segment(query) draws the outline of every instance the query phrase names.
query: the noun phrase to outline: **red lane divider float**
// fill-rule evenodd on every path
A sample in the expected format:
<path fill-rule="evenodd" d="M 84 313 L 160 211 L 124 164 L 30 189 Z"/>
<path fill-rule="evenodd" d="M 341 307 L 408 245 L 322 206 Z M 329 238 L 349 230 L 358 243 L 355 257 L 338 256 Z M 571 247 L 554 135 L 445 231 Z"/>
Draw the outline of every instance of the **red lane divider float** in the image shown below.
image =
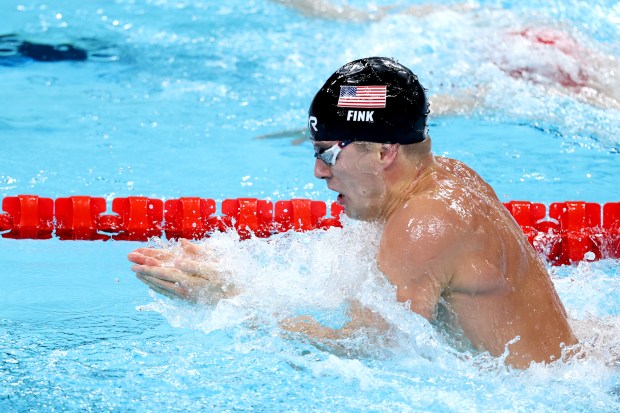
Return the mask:
<path fill-rule="evenodd" d="M 21 239 L 25 238 L 40 239 L 51 239 L 54 228 L 53 200 L 48 198 L 40 198 L 35 195 L 20 195 L 17 197 L 12 197 L 4 198 L 2 204 L 2 210 L 9 214 L 0 214 L 0 231 L 10 230 L 8 233 L 2 234 L 3 237 Z"/>
<path fill-rule="evenodd" d="M 604 204 L 602 216 L 600 204 L 577 201 L 572 201 L 553 203 L 549 205 L 548 214 L 543 204 L 524 201 L 512 201 L 504 204 L 515 219 L 530 242 L 538 252 L 544 253 L 549 261 L 555 265 L 562 265 L 585 260 L 596 260 L 602 258 L 620 258 L 620 202 Z"/>
<path fill-rule="evenodd" d="M 244 240 L 251 236 L 268 237 L 275 233 L 291 230 L 302 231 L 341 226 L 339 218 L 343 208 L 334 203 L 330 206 L 331 217 L 326 217 L 326 206 L 325 202 L 300 199 L 275 202 L 275 216 L 273 202 L 251 198 L 227 199 L 221 203 L 221 215 L 216 215 L 216 201 L 209 199 L 186 197 L 165 201 L 143 197 L 115 198 L 112 202 L 112 214 L 106 214 L 106 202 L 104 198 L 84 196 L 73 196 L 54 200 L 33 195 L 20 195 L 3 199 L 2 208 L 6 213 L 0 215 L 0 233 L 4 238 L 31 239 L 51 239 L 53 231 L 61 240 L 120 240 L 145 241 L 154 236 L 165 236 L 171 239 L 183 238 L 200 239 L 215 231 L 235 229 Z"/>
<path fill-rule="evenodd" d="M 106 214 L 106 202 L 104 198 L 84 196 L 73 196 L 54 200 L 33 195 L 20 195 L 3 199 L 0 217 L 0 233 L 3 238 L 26 239 L 48 239 L 55 236 L 62 240 L 120 240 L 145 241 L 154 236 L 176 239 L 180 238 L 201 239 L 216 231 L 236 230 L 243 240 L 253 235 L 265 238 L 275 233 L 289 231 L 307 231 L 342 226 L 339 217 L 343 209 L 336 202 L 330 205 L 328 217 L 326 202 L 303 199 L 280 200 L 275 202 L 250 198 L 228 199 L 221 202 L 220 215 L 216 215 L 216 202 L 212 199 L 185 197 L 165 201 L 144 197 L 115 198 L 112 202 L 112 214 Z M 504 204 L 523 231 L 530 243 L 554 265 L 568 264 L 586 259 L 620 258 L 620 202 L 601 204 L 575 201 L 553 203 L 547 208 L 544 204 L 525 201 L 512 201 Z"/>

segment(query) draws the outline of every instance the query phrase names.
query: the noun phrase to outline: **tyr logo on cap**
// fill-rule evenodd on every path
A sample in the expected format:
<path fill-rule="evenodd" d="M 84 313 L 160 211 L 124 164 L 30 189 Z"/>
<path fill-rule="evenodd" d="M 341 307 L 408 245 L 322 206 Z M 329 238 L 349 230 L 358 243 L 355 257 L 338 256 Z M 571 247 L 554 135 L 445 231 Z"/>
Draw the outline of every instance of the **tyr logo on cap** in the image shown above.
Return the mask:
<path fill-rule="evenodd" d="M 316 126 L 318 122 L 317 118 L 313 116 L 309 116 L 308 123 L 308 129 L 314 130 L 316 132 L 318 131 L 317 126 Z"/>

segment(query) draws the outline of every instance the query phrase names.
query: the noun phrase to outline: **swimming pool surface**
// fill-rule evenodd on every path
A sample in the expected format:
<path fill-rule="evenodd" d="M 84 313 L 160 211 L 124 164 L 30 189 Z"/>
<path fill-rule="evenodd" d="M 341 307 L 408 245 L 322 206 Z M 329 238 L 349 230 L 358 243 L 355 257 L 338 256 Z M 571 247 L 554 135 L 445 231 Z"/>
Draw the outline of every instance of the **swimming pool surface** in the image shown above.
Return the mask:
<path fill-rule="evenodd" d="M 297 144 L 295 131 L 304 127 L 309 100 L 330 74 L 347 61 L 370 55 L 393 56 L 417 73 L 431 96 L 473 90 L 485 93 L 472 110 L 433 116 L 430 127 L 435 152 L 462 160 L 479 172 L 494 188 L 501 200 L 619 202 L 620 110 L 612 105 L 591 105 L 572 92 L 508 75 L 500 70 L 490 40 L 506 32 L 539 26 L 567 31 L 585 47 L 618 62 L 620 55 L 620 6 L 613 1 L 476 2 L 467 10 L 443 8 L 457 2 L 443 2 L 424 17 L 406 14 L 406 8 L 419 2 L 401 2 L 381 20 L 356 22 L 308 16 L 274 1 L 217 1 L 118 0 L 104 4 L 68 0 L 61 2 L 20 1 L 0 3 L 0 33 L 39 43 L 80 45 L 92 53 L 87 61 L 45 63 L 0 53 L 0 196 L 31 194 L 52 198 L 85 195 L 113 198 L 140 195 L 163 199 L 193 196 L 216 199 L 247 197 L 276 200 L 302 197 L 331 202 L 335 196 L 311 175 L 314 161 L 308 141 Z M 587 359 L 514 372 L 499 360 L 453 349 L 433 327 L 398 304 L 373 264 L 378 229 L 347 220 L 344 229 L 275 235 L 269 242 L 257 238 L 239 243 L 235 234 L 217 234 L 206 241 L 235 272 L 235 281 L 246 292 L 214 307 L 186 305 L 154 294 L 131 273 L 125 256 L 142 243 L 0 239 L 0 412 L 314 411 L 338 412 L 451 411 L 620 411 L 620 263 L 610 259 L 548 269 L 578 337 L 591 352 Z M 285 335 L 278 324 L 285 316 L 311 313 L 329 326 L 342 324 L 345 301 L 356 297 L 386 317 L 394 328 L 385 338 L 366 330 L 332 348 L 316 347 L 301 337 Z M 552 65 L 557 56 L 514 49 L 504 57 L 526 65 Z M 345 3 L 378 14 L 389 1 Z M 265 137 L 288 130 L 281 139 Z M 168 242 L 152 239 L 151 246 Z M 601 74 L 615 69 L 601 66 Z"/>

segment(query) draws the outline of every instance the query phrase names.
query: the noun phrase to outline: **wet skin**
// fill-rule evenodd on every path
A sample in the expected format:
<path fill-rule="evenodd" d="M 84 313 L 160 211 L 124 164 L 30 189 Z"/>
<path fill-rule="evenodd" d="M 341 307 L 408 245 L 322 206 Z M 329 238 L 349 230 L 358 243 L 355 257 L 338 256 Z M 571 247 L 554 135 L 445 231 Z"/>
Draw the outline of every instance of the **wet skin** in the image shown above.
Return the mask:
<path fill-rule="evenodd" d="M 427 149 L 412 157 L 405 157 L 398 145 L 378 145 L 370 151 L 351 144 L 341 152 L 336 165 L 330 167 L 318 159 L 315 165 L 315 176 L 326 180 L 329 188 L 340 193 L 338 198 L 348 216 L 359 219 L 384 222 L 384 229 L 377 258 L 379 268 L 397 288 L 397 299 L 403 302 L 411 301 L 410 308 L 431 321 L 435 321 L 439 304 L 446 306 L 448 317 L 444 321 L 452 324 L 451 329 L 461 330 L 476 348 L 498 356 L 508 348 L 507 364 L 524 369 L 532 362 L 549 362 L 561 358 L 563 346 L 577 343 L 566 318 L 566 314 L 544 266 L 516 223 L 488 185 L 475 172 L 459 161 L 431 155 L 429 141 Z M 331 146 L 336 142 L 316 142 L 315 146 L 321 148 Z"/>

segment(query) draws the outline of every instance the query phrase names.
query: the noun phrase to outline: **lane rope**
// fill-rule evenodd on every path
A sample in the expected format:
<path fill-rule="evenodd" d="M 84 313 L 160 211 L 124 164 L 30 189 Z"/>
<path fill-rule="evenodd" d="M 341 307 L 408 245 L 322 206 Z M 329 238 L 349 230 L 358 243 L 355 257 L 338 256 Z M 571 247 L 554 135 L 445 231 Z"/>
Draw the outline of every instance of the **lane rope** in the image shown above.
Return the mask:
<path fill-rule="evenodd" d="M 3 198 L 0 216 L 0 235 L 4 238 L 21 239 L 103 240 L 147 241 L 151 237 L 202 239 L 217 231 L 236 230 L 241 239 L 256 237 L 265 238 L 277 233 L 289 231 L 307 231 L 342 226 L 339 218 L 343 208 L 335 202 L 330 205 L 322 201 L 299 199 L 273 201 L 250 198 L 225 199 L 221 202 L 218 214 L 215 200 L 196 197 L 182 197 L 178 199 L 163 200 L 139 196 L 112 199 L 112 213 L 107 212 L 107 202 L 103 197 L 80 196 L 52 199 L 30 194 Z M 565 265 L 585 260 L 592 261 L 604 258 L 620 259 L 620 201 L 602 204 L 579 201 L 553 202 L 547 208 L 544 204 L 525 201 L 511 201 L 504 204 L 523 231 L 531 245 L 553 265 Z"/>

